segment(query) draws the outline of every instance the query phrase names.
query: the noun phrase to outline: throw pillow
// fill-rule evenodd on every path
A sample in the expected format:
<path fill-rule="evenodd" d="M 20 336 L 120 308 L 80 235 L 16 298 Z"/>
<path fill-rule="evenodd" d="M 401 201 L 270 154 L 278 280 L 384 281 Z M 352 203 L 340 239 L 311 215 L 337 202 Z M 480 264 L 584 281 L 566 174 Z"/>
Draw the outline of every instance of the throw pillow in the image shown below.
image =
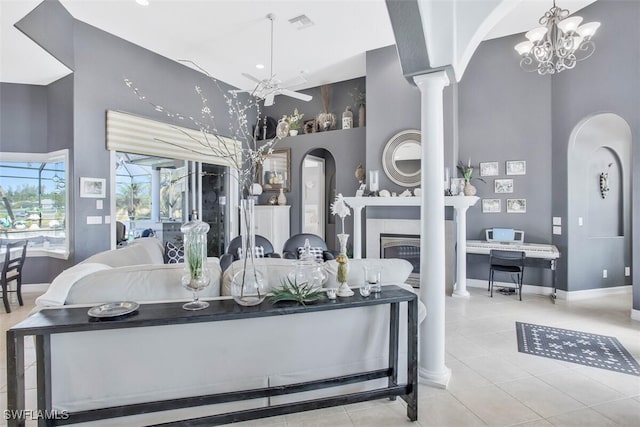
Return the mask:
<path fill-rule="evenodd" d="M 164 252 L 164 258 L 165 264 L 184 263 L 184 246 L 179 246 L 171 242 L 166 242 Z"/>
<path fill-rule="evenodd" d="M 310 247 L 310 254 L 314 256 L 317 261 L 322 262 L 324 261 L 324 249 L 321 247 Z M 300 255 L 304 253 L 305 248 L 303 247 L 298 247 L 298 257 L 299 259 Z"/>
<path fill-rule="evenodd" d="M 264 258 L 264 248 L 261 246 L 255 246 L 254 251 L 256 258 Z M 238 259 L 242 259 L 243 257 L 242 247 L 239 247 L 237 251 Z"/>

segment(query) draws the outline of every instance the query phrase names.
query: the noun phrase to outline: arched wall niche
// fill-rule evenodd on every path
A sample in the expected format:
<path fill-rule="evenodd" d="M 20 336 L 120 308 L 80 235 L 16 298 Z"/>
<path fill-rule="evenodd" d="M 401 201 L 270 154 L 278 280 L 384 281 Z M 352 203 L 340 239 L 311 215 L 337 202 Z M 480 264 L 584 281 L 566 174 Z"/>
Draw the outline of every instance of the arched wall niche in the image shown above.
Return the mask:
<path fill-rule="evenodd" d="M 625 267 L 631 266 L 631 157 L 632 139 L 630 126 L 622 117 L 612 113 L 598 113 L 586 117 L 575 126 L 569 139 L 567 172 L 568 176 L 567 196 L 568 200 L 568 220 L 565 228 L 568 235 L 568 277 L 567 290 L 602 288 L 631 284 L 631 278 L 625 275 Z M 600 173 L 607 173 L 609 190 L 603 199 L 600 188 Z"/>

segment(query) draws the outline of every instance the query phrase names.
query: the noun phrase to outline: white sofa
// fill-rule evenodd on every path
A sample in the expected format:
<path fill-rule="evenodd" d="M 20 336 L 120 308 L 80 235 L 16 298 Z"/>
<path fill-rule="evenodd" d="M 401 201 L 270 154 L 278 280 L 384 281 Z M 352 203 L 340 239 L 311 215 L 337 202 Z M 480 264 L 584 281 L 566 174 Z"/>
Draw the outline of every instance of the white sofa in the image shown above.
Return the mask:
<path fill-rule="evenodd" d="M 182 397 L 280 385 L 387 367 L 388 360 L 389 306 L 373 306 L 349 309 L 241 320 L 59 334 L 51 336 L 52 409 L 74 411 Z M 65 305 L 71 307 L 125 299 L 141 301 L 188 300 L 190 295 L 178 295 L 181 267 L 169 267 L 157 264 L 145 264 L 154 267 L 128 266 L 107 268 L 90 274 L 70 287 Z M 103 426 L 143 425 L 254 407 L 259 407 L 385 386 L 387 379 L 373 381 L 299 394 L 141 415 L 90 423 Z M 405 260 L 380 260 L 384 267 L 383 284 L 403 284 L 412 268 Z M 273 285 L 292 267 L 290 260 L 264 259 L 263 264 Z M 406 381 L 406 302 L 401 307 L 400 359 L 399 382 Z M 350 260 L 349 279 L 355 286 L 365 260 Z M 220 270 L 212 269 L 219 289 L 227 289 L 231 273 L 220 276 Z M 419 322 L 425 318 L 425 306 L 419 303 Z M 97 256 L 84 262 L 89 265 L 101 257 Z M 334 265 L 326 262 L 325 267 L 330 272 Z M 229 298 L 208 296 L 209 300 Z M 117 284 L 122 279 L 127 285 Z"/>

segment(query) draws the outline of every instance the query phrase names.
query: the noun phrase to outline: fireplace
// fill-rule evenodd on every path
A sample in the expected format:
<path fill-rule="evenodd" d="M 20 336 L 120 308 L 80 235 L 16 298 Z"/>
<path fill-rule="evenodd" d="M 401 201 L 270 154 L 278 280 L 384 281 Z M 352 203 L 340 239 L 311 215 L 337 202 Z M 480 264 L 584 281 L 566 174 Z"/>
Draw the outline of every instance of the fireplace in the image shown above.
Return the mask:
<path fill-rule="evenodd" d="M 420 281 L 420 237 L 417 235 L 395 234 L 390 234 L 380 233 L 380 258 L 398 258 L 407 260 L 412 264 L 413 270 L 407 281 L 410 284 L 414 287 L 419 287 Z"/>

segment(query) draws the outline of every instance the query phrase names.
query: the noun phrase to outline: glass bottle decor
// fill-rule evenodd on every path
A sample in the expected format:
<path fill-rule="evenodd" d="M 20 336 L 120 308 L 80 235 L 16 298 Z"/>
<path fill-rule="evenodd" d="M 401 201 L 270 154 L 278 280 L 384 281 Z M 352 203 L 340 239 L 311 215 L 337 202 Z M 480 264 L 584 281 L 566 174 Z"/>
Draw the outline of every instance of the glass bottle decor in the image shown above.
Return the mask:
<path fill-rule="evenodd" d="M 317 261 L 315 256 L 311 254 L 311 247 L 308 239 L 306 239 L 303 250 L 299 258 L 294 263 L 294 270 L 289 273 L 288 276 L 291 281 L 298 284 L 307 284 L 314 290 L 320 290 L 326 278 L 326 276 L 323 271 L 323 267 L 321 263 Z"/>
<path fill-rule="evenodd" d="M 348 269 L 348 258 L 346 254 L 347 250 L 347 245 L 349 234 L 342 233 L 337 235 L 339 240 L 340 246 L 340 252 L 336 260 L 338 264 L 337 275 L 336 280 L 340 285 L 336 294 L 341 297 L 349 297 L 354 295 L 354 292 L 352 291 L 347 283 Z"/>
<path fill-rule="evenodd" d="M 250 198 L 241 200 L 241 233 L 242 239 L 241 266 L 239 270 L 233 275 L 231 285 L 231 295 L 238 304 L 245 306 L 251 306 L 260 304 L 265 298 L 269 290 L 267 281 L 263 272 L 256 262 L 255 230 L 254 226 L 255 214 L 254 210 L 255 200 Z"/>
<path fill-rule="evenodd" d="M 348 129 L 353 128 L 353 113 L 350 106 L 347 106 L 345 110 L 342 114 L 342 129 Z"/>
<path fill-rule="evenodd" d="M 210 275 L 207 266 L 207 234 L 210 228 L 208 224 L 199 220 L 196 211 L 192 211 L 192 220 L 180 226 L 183 234 L 185 265 L 184 272 L 182 278 L 182 285 L 193 293 L 193 300 L 183 305 L 183 309 L 188 310 L 200 310 L 210 306 L 207 302 L 199 300 L 198 292 L 210 285 Z"/>

